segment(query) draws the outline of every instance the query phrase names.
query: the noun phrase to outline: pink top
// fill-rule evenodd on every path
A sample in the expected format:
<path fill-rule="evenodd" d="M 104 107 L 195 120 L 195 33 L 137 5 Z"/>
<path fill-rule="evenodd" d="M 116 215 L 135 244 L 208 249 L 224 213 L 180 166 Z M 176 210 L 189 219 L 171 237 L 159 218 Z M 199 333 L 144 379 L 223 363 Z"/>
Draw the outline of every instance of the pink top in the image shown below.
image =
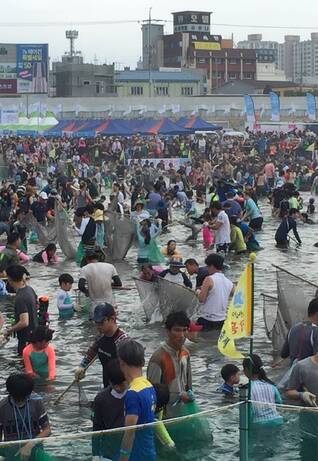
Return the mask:
<path fill-rule="evenodd" d="M 24 253 L 20 250 L 17 249 L 16 252 L 19 257 L 21 263 L 27 263 L 29 261 L 29 257 Z M 5 248 L 6 247 L 2 245 L 1 247 L 0 245 L 0 252 L 2 252 Z"/>
<path fill-rule="evenodd" d="M 274 177 L 275 175 L 275 167 L 273 163 L 267 163 L 264 167 L 264 172 L 266 177 Z"/>
<path fill-rule="evenodd" d="M 58 256 L 55 254 L 54 254 L 49 261 L 47 253 L 45 250 L 42 253 L 42 259 L 44 263 L 44 264 L 48 264 L 50 261 L 50 263 L 54 263 L 54 264 L 58 262 Z"/>

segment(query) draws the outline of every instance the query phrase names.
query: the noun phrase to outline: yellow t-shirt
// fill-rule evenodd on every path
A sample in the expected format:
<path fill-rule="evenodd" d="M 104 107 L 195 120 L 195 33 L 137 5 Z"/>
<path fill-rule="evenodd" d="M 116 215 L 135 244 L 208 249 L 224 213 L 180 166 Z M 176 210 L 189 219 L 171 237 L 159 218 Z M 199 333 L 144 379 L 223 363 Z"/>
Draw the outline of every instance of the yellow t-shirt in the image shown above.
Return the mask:
<path fill-rule="evenodd" d="M 232 224 L 231 227 L 231 235 L 230 233 L 231 241 L 231 249 L 232 249 L 237 252 L 245 251 L 247 249 L 241 229 L 240 229 L 236 226 Z"/>

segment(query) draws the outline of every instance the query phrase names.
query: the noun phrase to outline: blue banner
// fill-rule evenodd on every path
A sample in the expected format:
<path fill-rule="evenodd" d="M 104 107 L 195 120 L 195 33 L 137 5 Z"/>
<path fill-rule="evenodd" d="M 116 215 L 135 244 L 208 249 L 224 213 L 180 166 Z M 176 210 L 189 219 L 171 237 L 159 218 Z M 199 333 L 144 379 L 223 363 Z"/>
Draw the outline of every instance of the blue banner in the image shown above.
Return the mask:
<path fill-rule="evenodd" d="M 280 121 L 280 100 L 278 94 L 274 93 L 276 92 L 271 92 L 269 93 L 271 108 L 271 114 L 272 112 L 271 119 L 273 121 Z"/>
<path fill-rule="evenodd" d="M 18 44 L 16 47 L 18 93 L 48 93 L 48 44 Z"/>
<path fill-rule="evenodd" d="M 247 121 L 254 124 L 255 122 L 255 111 L 254 102 L 251 96 L 249 95 L 245 95 L 244 97 L 245 109 Z"/>
<path fill-rule="evenodd" d="M 306 93 L 307 109 L 307 114 L 309 119 L 313 121 L 317 120 L 316 119 L 316 100 L 314 95 L 310 93 Z"/>

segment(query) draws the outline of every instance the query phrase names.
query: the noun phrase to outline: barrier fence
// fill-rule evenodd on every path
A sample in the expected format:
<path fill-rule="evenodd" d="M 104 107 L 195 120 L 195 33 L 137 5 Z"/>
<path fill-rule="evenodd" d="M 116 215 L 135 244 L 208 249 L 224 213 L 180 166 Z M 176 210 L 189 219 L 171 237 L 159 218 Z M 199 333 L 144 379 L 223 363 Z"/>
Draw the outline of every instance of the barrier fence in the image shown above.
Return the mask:
<path fill-rule="evenodd" d="M 121 442 L 126 431 L 135 431 L 135 438 L 146 451 L 146 440 L 150 433 L 155 432 L 156 455 L 148 460 L 167 461 L 200 461 L 233 460 L 252 461 L 271 460 L 275 461 L 290 460 L 315 461 L 318 457 L 318 409 L 288 405 L 277 405 L 244 400 L 244 396 L 242 401 L 194 414 L 186 414 L 189 410 L 188 404 L 183 405 L 183 415 L 163 421 L 170 440 L 163 431 L 162 423 L 158 422 L 127 428 L 117 428 L 106 431 L 73 433 L 61 435 L 52 434 L 50 438 L 38 439 L 31 452 L 30 461 L 81 461 L 94 459 L 118 461 Z M 19 450 L 29 441 L 17 442 L 0 442 L 0 460 L 15 461 L 25 459 L 19 456 Z M 259 408 L 262 414 L 267 416 L 276 409 L 280 418 L 276 422 L 252 424 L 252 417 Z M 175 447 L 169 446 L 168 440 L 173 441 Z"/>

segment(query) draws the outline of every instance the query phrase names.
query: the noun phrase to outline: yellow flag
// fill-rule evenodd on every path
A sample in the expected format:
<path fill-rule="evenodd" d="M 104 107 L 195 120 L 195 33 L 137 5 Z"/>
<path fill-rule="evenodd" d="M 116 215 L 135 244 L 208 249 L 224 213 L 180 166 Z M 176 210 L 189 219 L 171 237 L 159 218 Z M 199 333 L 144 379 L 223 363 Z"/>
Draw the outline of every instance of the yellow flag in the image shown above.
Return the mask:
<path fill-rule="evenodd" d="M 307 152 L 314 152 L 315 150 L 315 143 L 313 143 L 309 145 L 306 149 Z"/>
<path fill-rule="evenodd" d="M 227 311 L 227 315 L 221 332 L 218 341 L 218 350 L 224 355 L 236 359 L 244 358 L 244 355 L 236 349 L 235 343 L 235 339 L 237 339 L 251 335 L 252 323 L 252 316 L 253 290 L 252 265 L 256 257 L 255 253 L 251 253 L 250 259 L 244 271 L 241 275 L 235 290 L 234 294 Z"/>

